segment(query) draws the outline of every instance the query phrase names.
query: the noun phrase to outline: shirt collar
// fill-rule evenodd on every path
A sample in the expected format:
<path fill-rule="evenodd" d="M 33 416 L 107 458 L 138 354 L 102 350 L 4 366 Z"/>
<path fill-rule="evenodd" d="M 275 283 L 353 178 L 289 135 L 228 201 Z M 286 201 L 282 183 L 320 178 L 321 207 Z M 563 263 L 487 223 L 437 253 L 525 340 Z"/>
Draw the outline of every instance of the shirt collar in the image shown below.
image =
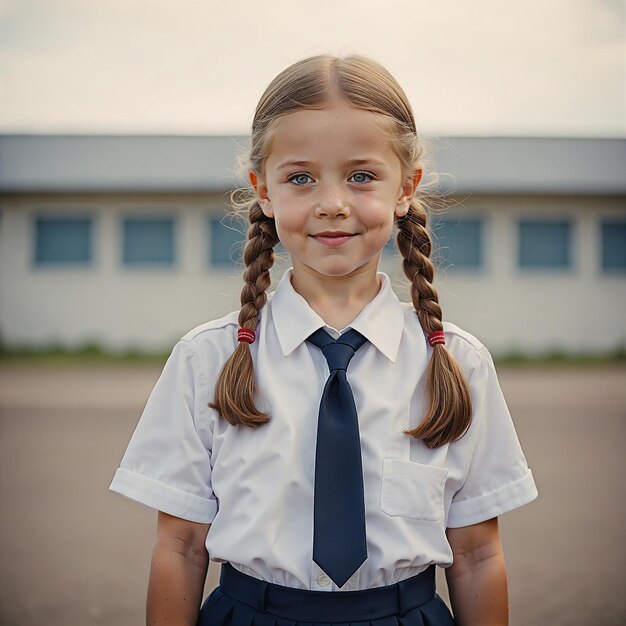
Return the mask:
<path fill-rule="evenodd" d="M 376 272 L 382 286 L 374 299 L 367 304 L 349 326 L 362 334 L 391 361 L 395 362 L 403 330 L 404 314 L 400 301 L 392 289 L 389 277 L 384 272 Z M 317 329 L 327 326 L 323 319 L 313 310 L 302 296 L 295 291 L 291 283 L 293 268 L 289 268 L 284 273 L 275 290 L 270 296 L 268 304 L 270 306 L 274 325 L 283 355 L 287 356 L 311 334 Z"/>

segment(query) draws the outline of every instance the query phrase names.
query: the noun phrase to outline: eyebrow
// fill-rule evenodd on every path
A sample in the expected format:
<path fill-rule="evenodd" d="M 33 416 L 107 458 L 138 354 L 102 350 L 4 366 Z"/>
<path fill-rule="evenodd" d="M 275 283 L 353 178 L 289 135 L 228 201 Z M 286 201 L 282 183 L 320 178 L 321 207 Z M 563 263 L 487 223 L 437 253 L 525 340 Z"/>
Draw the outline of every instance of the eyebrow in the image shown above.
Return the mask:
<path fill-rule="evenodd" d="M 381 167 L 386 167 L 386 164 L 383 162 L 375 159 L 369 158 L 363 159 L 354 159 L 346 162 L 347 165 L 363 165 L 367 164 L 374 165 Z M 304 160 L 295 161 L 289 160 L 291 161 L 286 161 L 279 165 L 276 169 L 283 169 L 292 166 L 309 166 L 313 164 L 313 162 Z"/>

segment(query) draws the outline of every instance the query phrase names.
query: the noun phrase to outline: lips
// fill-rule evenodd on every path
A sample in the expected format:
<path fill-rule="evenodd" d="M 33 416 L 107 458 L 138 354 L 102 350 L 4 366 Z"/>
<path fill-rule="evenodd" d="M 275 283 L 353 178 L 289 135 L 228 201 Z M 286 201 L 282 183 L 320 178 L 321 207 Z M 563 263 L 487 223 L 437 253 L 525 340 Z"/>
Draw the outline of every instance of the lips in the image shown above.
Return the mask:
<path fill-rule="evenodd" d="M 353 234 L 341 231 L 325 231 L 312 236 L 315 240 L 324 245 L 330 247 L 337 247 L 342 245 L 351 239 L 355 235 Z"/>

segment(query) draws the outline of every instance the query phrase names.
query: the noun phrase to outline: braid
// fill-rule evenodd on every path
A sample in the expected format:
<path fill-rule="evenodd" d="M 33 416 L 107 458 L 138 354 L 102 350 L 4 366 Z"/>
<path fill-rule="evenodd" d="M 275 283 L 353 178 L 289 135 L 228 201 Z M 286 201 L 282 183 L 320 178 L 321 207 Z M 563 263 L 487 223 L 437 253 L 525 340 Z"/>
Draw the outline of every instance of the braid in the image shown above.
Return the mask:
<path fill-rule="evenodd" d="M 458 439 L 465 433 L 471 422 L 472 406 L 468 385 L 455 359 L 443 344 L 435 344 L 433 348 L 427 371 L 427 413 L 421 424 L 412 430 L 404 431 L 409 435 L 423 440 L 427 447 L 433 448 Z M 426 229 L 426 213 L 419 200 L 413 200 L 407 215 L 397 219 L 398 229 L 397 243 L 404 260 L 403 265 L 404 272 L 411 284 L 411 295 L 416 314 L 425 333 L 443 330 L 442 315 L 437 293 L 433 285 L 434 267 L 430 257 L 432 247 L 430 237 Z"/>
<path fill-rule="evenodd" d="M 244 278 L 245 283 L 241 293 L 241 307 L 238 319 L 240 327 L 255 331 L 258 324 L 258 314 L 267 301 L 266 291 L 271 283 L 270 270 L 274 262 L 274 246 L 279 242 L 274 220 L 264 215 L 258 201 L 251 202 L 248 214 L 250 225 L 248 232 L 248 241 L 245 247 L 243 256 L 246 267 Z M 209 403 L 209 407 L 216 409 L 230 424 L 256 427 L 268 421 L 270 416 L 258 410 L 255 405 L 254 398 L 256 387 L 253 362 L 249 344 L 240 342 L 221 370 L 216 383 L 214 401 Z"/>

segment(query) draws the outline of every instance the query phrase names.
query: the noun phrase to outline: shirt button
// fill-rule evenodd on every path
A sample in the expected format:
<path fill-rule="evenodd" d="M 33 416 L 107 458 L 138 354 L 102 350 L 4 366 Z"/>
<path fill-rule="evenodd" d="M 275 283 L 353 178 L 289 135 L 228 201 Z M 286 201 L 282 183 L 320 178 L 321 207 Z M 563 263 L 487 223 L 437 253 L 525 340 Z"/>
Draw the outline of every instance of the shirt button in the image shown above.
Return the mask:
<path fill-rule="evenodd" d="M 329 577 L 327 575 L 323 574 L 317 578 L 318 585 L 322 586 L 327 586 L 329 585 L 331 581 Z"/>

